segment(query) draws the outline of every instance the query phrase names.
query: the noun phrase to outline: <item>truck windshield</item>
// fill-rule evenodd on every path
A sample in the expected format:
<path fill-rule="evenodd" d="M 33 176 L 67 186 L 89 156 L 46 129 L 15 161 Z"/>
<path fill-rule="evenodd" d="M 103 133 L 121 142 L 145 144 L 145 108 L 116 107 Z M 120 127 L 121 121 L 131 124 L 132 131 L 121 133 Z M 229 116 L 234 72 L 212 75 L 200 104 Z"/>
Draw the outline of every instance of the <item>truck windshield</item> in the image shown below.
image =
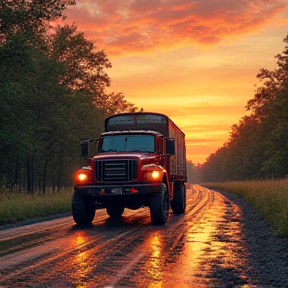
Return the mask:
<path fill-rule="evenodd" d="M 107 136 L 103 137 L 102 145 L 101 148 L 101 152 L 120 152 L 127 151 L 132 152 L 136 151 L 147 152 L 154 152 L 155 150 L 155 140 L 153 135 L 110 135 L 112 136 Z"/>

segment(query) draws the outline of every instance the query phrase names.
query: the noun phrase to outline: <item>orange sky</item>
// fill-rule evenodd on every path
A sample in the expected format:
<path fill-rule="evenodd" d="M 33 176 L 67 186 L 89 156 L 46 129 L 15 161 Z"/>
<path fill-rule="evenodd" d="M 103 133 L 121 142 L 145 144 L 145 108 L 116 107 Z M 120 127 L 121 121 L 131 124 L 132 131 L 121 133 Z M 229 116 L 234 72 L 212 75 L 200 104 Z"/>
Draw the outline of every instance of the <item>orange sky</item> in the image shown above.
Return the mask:
<path fill-rule="evenodd" d="M 157 112 L 167 114 L 186 134 L 187 158 L 195 163 L 203 163 L 209 155 L 221 147 L 228 140 L 232 125 L 237 123 L 245 113 L 245 104 L 254 96 L 255 84 L 259 83 L 256 77 L 261 68 L 273 69 L 277 67 L 274 56 L 282 52 L 285 46 L 283 39 L 288 31 L 288 0 L 131 0 L 77 0 L 76 6 L 68 6 L 66 22 L 75 23 L 79 31 L 83 31 L 88 39 L 94 42 L 98 50 L 104 49 L 113 67 L 107 71 L 112 80 L 111 91 L 124 93 L 125 99 L 139 108 L 143 107 L 145 111 Z"/>

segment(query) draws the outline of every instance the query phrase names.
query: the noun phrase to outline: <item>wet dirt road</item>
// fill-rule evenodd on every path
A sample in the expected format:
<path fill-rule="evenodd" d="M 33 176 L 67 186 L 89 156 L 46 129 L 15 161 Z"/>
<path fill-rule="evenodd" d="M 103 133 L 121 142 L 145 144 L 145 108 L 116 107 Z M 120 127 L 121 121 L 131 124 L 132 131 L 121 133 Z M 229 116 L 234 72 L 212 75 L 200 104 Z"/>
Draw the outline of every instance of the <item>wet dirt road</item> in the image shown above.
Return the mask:
<path fill-rule="evenodd" d="M 51 288 L 74 287 L 80 288 L 145 287 L 155 288 L 178 287 L 265 287 L 256 285 L 260 280 L 252 277 L 256 274 L 248 273 L 251 269 L 250 253 L 245 244 L 245 235 L 242 230 L 243 222 L 243 213 L 238 205 L 232 200 L 217 192 L 196 185 L 187 190 L 187 209 L 185 215 L 175 215 L 171 213 L 168 224 L 163 226 L 155 226 L 151 224 L 149 210 L 145 208 L 135 211 L 127 209 L 120 219 L 110 219 L 104 210 L 98 210 L 92 225 L 81 228 L 75 225 L 71 216 L 59 219 L 0 231 L 0 288 L 23 287 Z"/>

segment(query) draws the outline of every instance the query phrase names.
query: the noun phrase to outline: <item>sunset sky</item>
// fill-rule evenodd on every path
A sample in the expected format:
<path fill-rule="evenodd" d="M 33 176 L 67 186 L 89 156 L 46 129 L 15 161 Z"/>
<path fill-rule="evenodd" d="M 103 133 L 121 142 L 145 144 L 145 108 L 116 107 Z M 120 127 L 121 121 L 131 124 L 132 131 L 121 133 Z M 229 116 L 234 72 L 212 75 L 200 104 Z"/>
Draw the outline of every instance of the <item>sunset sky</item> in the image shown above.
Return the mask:
<path fill-rule="evenodd" d="M 94 42 L 98 51 L 104 49 L 113 67 L 107 71 L 112 81 L 110 91 L 123 92 L 126 100 L 147 111 L 167 114 L 186 134 L 187 158 L 195 163 L 204 163 L 207 157 L 228 141 L 232 125 L 237 123 L 245 114 L 246 102 L 254 96 L 255 87 L 259 82 L 256 76 L 262 67 L 273 71 L 277 66 L 274 56 L 284 50 L 285 44 L 283 40 L 288 30 L 288 0 L 111 0 L 77 0 L 76 6 L 68 6 L 66 22 L 75 23 L 79 31 L 83 31 L 88 39 Z"/>

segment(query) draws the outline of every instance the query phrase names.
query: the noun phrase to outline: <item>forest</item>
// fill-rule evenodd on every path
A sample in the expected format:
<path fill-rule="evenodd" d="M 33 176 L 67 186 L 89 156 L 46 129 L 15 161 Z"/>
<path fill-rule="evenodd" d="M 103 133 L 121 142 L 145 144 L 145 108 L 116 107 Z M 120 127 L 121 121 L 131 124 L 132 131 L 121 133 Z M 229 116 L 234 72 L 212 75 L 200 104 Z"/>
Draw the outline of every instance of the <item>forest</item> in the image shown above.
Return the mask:
<path fill-rule="evenodd" d="M 214 153 L 209 156 L 204 164 L 193 168 L 193 181 L 202 182 L 217 182 L 251 180 L 276 179 L 287 178 L 288 174 L 288 46 L 286 45 L 283 52 L 275 56 L 277 63 L 277 68 L 272 71 L 262 68 L 257 76 L 259 83 L 256 87 L 254 97 L 247 101 L 246 110 L 248 114 L 241 118 L 238 124 L 232 125 L 228 141 Z M 286 35 L 283 41 L 288 43 L 288 36 Z"/>
<path fill-rule="evenodd" d="M 73 172 L 80 166 L 79 148 L 80 138 L 97 138 L 104 128 L 103 122 L 104 118 L 118 112 L 136 111 L 134 105 L 126 101 L 123 94 L 109 91 L 111 80 L 106 71 L 112 67 L 108 57 L 103 50 L 99 51 L 75 25 L 57 25 L 66 17 L 65 12 L 68 5 L 74 5 L 76 1 L 38 0 L 29 1 L 25 0 L 1 0 L 0 5 L 0 122 L 0 186 L 8 188 L 17 186 L 30 193 L 41 190 L 44 194 L 47 187 L 52 187 L 56 192 L 66 186 L 71 186 L 73 182 Z"/>
<path fill-rule="evenodd" d="M 29 193 L 41 190 L 44 194 L 48 186 L 57 191 L 72 184 L 73 172 L 82 164 L 79 155 L 79 140 L 85 138 L 97 138 L 104 128 L 103 122 L 106 117 L 119 112 L 136 111 L 137 107 L 125 100 L 123 93 L 114 93 L 109 90 L 111 80 L 106 71 L 113 67 L 105 52 L 96 48 L 75 25 L 60 24 L 61 20 L 66 18 L 65 11 L 69 5 L 74 5 L 76 1 L 43 0 L 23 1 L 1 0 L 0 5 L 0 128 L 0 186 L 7 188 L 19 187 Z M 246 107 L 247 112 L 237 124 L 232 125 L 228 141 L 220 148 L 208 157 L 205 163 L 191 168 L 188 162 L 189 182 L 219 182 L 286 178 L 288 173 L 288 45 L 281 54 L 276 55 L 277 68 L 272 71 L 262 68 L 257 76 L 259 81 L 252 99 L 248 100 Z M 288 43 L 287 35 L 283 40 Z"/>

